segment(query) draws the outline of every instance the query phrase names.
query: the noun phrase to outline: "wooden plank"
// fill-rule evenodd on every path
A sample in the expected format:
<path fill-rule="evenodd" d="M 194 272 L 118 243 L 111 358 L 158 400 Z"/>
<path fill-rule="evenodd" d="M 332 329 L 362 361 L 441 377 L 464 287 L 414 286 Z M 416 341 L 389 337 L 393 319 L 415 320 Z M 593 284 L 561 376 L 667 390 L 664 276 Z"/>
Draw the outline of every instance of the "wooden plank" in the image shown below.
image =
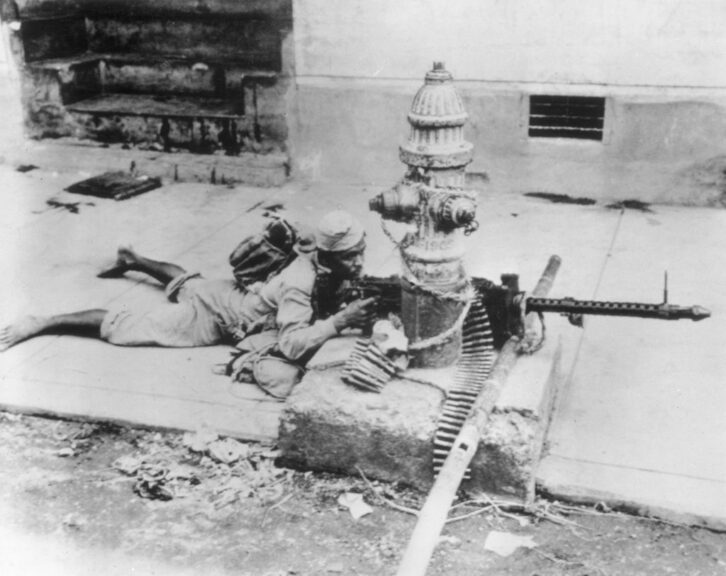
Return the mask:
<path fill-rule="evenodd" d="M 451 449 L 418 516 L 417 522 L 397 571 L 397 576 L 424 576 L 444 525 L 450 508 L 467 469 L 478 447 L 482 434 L 489 422 L 490 416 L 496 405 L 502 388 L 514 367 L 519 356 L 519 339 L 510 338 L 504 345 L 496 361 L 453 444 Z M 552 255 L 533 292 L 534 296 L 546 296 L 550 291 L 561 262 L 558 256 Z M 525 320 L 525 340 L 530 332 L 533 322 L 533 314 L 529 314 Z"/>
<path fill-rule="evenodd" d="M 224 99 L 193 96 L 158 96 L 138 94 L 128 94 L 108 93 L 83 100 L 67 106 L 68 110 L 75 112 L 102 115 L 119 115 L 145 117 L 151 116 L 155 117 L 182 118 L 192 119 L 200 118 L 235 119 L 243 118 L 241 101 L 233 101 Z"/>

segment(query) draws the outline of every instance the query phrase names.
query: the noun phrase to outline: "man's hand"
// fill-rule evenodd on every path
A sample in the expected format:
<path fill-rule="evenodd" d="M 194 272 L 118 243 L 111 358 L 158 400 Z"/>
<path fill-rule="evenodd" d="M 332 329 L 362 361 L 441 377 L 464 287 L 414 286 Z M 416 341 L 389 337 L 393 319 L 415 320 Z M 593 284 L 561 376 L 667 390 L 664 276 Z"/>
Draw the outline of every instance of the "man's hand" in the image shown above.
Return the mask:
<path fill-rule="evenodd" d="M 333 320 L 336 330 L 339 332 L 346 328 L 365 328 L 371 324 L 375 318 L 377 297 L 356 300 L 348 304 L 341 310 L 333 316 Z"/>

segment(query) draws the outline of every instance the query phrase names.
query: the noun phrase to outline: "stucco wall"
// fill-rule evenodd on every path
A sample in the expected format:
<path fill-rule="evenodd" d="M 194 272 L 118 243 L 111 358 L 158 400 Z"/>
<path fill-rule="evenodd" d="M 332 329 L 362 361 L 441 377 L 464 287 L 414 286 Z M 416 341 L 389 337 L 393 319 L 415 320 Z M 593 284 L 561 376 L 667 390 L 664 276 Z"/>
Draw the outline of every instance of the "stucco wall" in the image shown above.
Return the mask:
<path fill-rule="evenodd" d="M 293 149 L 297 174 L 312 178 L 343 179 L 385 186 L 403 173 L 396 147 L 407 135 L 406 115 L 413 97 L 434 60 L 443 60 L 453 74 L 471 118 L 465 133 L 475 146 L 475 158 L 470 170 L 488 173 L 490 185 L 513 191 L 548 190 L 604 198 L 638 198 L 649 201 L 695 204 L 719 204 L 722 188 L 693 179 L 707 164 L 706 182 L 720 181 L 720 169 L 726 166 L 726 35 L 726 2 L 711 0 L 683 2 L 676 0 L 429 0 L 339 0 L 333 4 L 318 0 L 294 0 L 293 7 L 297 87 Z M 527 136 L 529 94 L 601 95 L 607 100 L 604 142 L 532 139 Z"/>
<path fill-rule="evenodd" d="M 726 36 L 722 33 L 726 22 L 726 3 L 721 0 L 496 0 L 345 0 L 295 0 L 293 7 L 297 40 L 296 60 L 299 76 L 336 76 L 356 78 L 416 78 L 435 60 L 444 60 L 458 79 L 515 82 L 575 83 L 619 85 L 726 86 Z"/>

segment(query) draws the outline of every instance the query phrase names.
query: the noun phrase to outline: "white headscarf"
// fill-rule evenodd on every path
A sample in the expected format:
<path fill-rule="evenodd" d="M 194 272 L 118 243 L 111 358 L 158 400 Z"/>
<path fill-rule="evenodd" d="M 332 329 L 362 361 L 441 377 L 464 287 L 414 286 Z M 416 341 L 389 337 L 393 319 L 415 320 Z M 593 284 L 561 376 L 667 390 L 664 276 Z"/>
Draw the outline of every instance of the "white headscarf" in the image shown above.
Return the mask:
<path fill-rule="evenodd" d="M 354 248 L 363 240 L 365 233 L 361 224 L 351 215 L 347 212 L 341 210 L 337 210 L 327 214 L 321 219 L 316 228 L 315 233 L 315 240 L 318 249 L 331 252 L 342 252 Z"/>

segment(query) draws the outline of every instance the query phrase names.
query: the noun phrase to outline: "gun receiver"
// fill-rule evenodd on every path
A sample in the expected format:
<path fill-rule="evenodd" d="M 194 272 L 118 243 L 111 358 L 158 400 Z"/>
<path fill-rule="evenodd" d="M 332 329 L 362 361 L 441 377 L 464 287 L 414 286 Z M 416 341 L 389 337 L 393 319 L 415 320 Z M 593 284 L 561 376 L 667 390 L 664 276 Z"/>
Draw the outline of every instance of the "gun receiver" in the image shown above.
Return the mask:
<path fill-rule="evenodd" d="M 365 276 L 352 282 L 350 287 L 346 292 L 343 298 L 344 303 L 357 299 L 363 299 L 374 297 L 378 300 L 376 307 L 380 318 L 385 318 L 389 312 L 400 314 L 402 301 L 400 279 L 396 275 L 382 278 L 369 276 Z"/>

